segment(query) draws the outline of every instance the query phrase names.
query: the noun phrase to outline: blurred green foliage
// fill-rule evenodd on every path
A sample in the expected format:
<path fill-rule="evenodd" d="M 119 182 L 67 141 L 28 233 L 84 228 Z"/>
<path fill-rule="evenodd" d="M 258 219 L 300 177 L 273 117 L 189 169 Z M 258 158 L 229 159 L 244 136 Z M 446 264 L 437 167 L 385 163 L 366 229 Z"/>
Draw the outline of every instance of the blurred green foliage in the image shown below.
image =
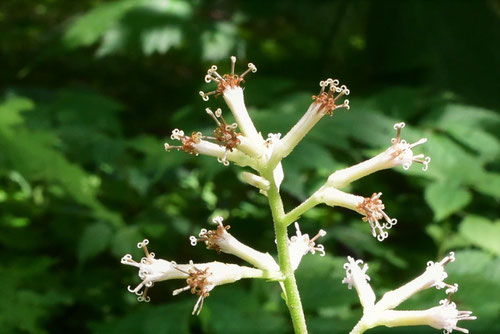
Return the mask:
<path fill-rule="evenodd" d="M 355 293 L 341 283 L 346 254 L 366 259 L 378 295 L 409 280 L 424 270 L 426 261 L 438 258 L 451 249 L 457 250 L 457 261 L 449 266 L 449 281 L 461 284 L 455 299 L 460 309 L 473 310 L 478 320 L 462 325 L 477 333 L 498 333 L 500 309 L 499 275 L 500 123 L 498 92 L 499 1 L 294 1 L 257 1 L 117 0 L 111 1 L 7 0 L 0 3 L 1 100 L 0 105 L 0 279 L 3 292 L 0 314 L 2 333 L 132 332 L 147 333 L 290 333 L 291 327 L 277 284 L 247 281 L 214 289 L 199 317 L 189 315 L 196 298 L 188 294 L 173 298 L 170 291 L 182 285 L 181 281 L 158 284 L 151 290 L 152 304 L 141 305 L 125 288 L 137 281 L 136 272 L 119 264 L 122 254 L 138 252 L 134 245 L 146 236 L 159 257 L 178 261 L 236 261 L 229 257 L 189 246 L 188 236 L 205 227 L 211 216 L 219 213 L 227 217 L 233 234 L 258 250 L 273 252 L 274 238 L 265 198 L 236 180 L 238 167 L 224 167 L 212 159 L 164 152 L 163 143 L 176 126 L 188 132 L 211 129 L 197 91 L 207 88 L 202 79 L 207 67 L 216 62 L 222 70 L 229 68 L 229 55 L 239 56 L 238 68 L 251 60 L 260 70 L 246 81 L 246 101 L 260 131 L 285 133 L 307 108 L 320 80 L 334 75 L 351 88 L 351 111 L 338 111 L 333 118 L 325 117 L 284 163 L 286 177 L 282 187 L 287 209 L 296 205 L 321 184 L 333 170 L 358 162 L 387 147 L 393 134 L 392 126 L 397 120 L 408 122 L 403 136 L 410 141 L 425 135 L 430 141 L 421 150 L 433 158 L 427 173 L 417 168 L 381 172 L 354 183 L 349 191 L 366 196 L 381 190 L 388 213 L 400 221 L 383 244 L 372 238 L 368 227 L 353 211 L 317 207 L 301 219 L 304 233 L 313 233 L 320 227 L 329 232 L 324 243 L 327 257 L 307 256 L 297 276 L 311 333 L 346 333 L 359 318 L 361 311 Z M 407 302 L 406 308 L 435 307 L 443 291 L 429 291 Z M 377 329 L 369 333 L 435 333 L 432 328 Z"/>

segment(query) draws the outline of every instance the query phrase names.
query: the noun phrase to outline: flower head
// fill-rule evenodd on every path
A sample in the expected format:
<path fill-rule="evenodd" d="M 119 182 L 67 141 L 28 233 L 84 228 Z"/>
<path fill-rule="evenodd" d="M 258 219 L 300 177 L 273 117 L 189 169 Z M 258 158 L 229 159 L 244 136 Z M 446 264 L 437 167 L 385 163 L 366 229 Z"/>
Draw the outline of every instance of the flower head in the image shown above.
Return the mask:
<path fill-rule="evenodd" d="M 328 78 L 327 80 L 319 82 L 321 89 L 319 95 L 313 95 L 312 97 L 316 104 L 320 104 L 320 111 L 325 114 L 333 115 L 334 110 L 341 108 L 349 109 L 349 100 L 345 99 L 341 104 L 337 101 L 344 95 L 349 95 L 350 93 L 349 89 L 345 85 L 339 86 L 339 80 L 335 79 Z"/>
<path fill-rule="evenodd" d="M 349 290 L 354 286 L 358 294 L 361 303 L 365 308 L 373 306 L 375 301 L 375 295 L 371 287 L 368 282 L 370 278 L 366 273 L 368 269 L 368 264 L 364 263 L 361 259 L 356 260 L 348 255 L 348 262 L 344 264 L 344 268 L 346 271 L 346 277 L 342 281 L 343 284 L 347 284 Z M 359 266 L 364 265 L 361 267 Z"/>
<path fill-rule="evenodd" d="M 455 302 L 451 302 L 451 295 L 450 298 L 446 299 L 440 301 L 440 306 L 435 307 L 429 310 L 429 325 L 437 329 L 443 329 L 443 334 L 448 334 L 453 332 L 453 330 L 459 331 L 465 333 L 469 333 L 468 329 L 462 328 L 457 326 L 458 321 L 463 320 L 474 320 L 478 318 L 472 315 L 472 311 L 461 311 L 457 310 Z"/>
<path fill-rule="evenodd" d="M 185 275 L 187 286 L 173 291 L 174 296 L 184 291 L 190 290 L 191 293 L 199 296 L 192 313 L 198 315 L 201 311 L 203 306 L 204 300 L 216 286 L 231 283 L 246 277 L 262 277 L 262 271 L 252 268 L 244 267 L 233 264 L 228 264 L 217 262 L 213 262 L 201 264 L 194 264 L 191 260 L 189 265 L 180 265 L 176 266 L 177 270 Z"/>
<path fill-rule="evenodd" d="M 320 244 L 316 244 L 316 240 L 321 237 L 326 235 L 326 231 L 321 230 L 311 239 L 308 234 L 302 234 L 299 227 L 298 223 L 296 221 L 295 225 L 296 231 L 296 235 L 291 237 L 289 243 L 289 250 L 293 269 L 297 269 L 303 256 L 310 252 L 311 254 L 315 254 L 317 250 L 323 257 L 325 254 L 324 246 Z"/>
<path fill-rule="evenodd" d="M 451 285 L 444 282 L 444 281 L 448 276 L 444 269 L 447 264 L 455 261 L 455 256 L 454 252 L 450 252 L 449 255 L 444 257 L 441 261 L 437 262 L 429 261 L 425 272 L 422 276 L 426 278 L 428 282 L 427 285 L 430 286 L 434 286 L 438 289 L 446 288 L 445 292 L 448 294 L 457 292 L 458 288 L 458 284 Z"/>
<path fill-rule="evenodd" d="M 222 251 L 221 246 L 223 246 L 222 242 L 229 237 L 233 237 L 226 231 L 231 227 L 228 225 L 224 226 L 222 217 L 218 216 L 213 219 L 213 221 L 217 226 L 216 230 L 201 229 L 198 237 L 192 236 L 189 238 L 192 246 L 196 246 L 198 242 L 203 242 L 207 245 L 207 249 L 211 249 L 215 250 L 219 253 Z"/>
<path fill-rule="evenodd" d="M 173 291 L 174 296 L 186 290 L 190 290 L 192 294 L 198 295 L 199 297 L 194 307 L 192 314 L 199 315 L 202 309 L 205 298 L 209 296 L 209 292 L 216 286 L 214 284 L 210 283 L 209 278 L 212 274 L 209 270 L 211 268 L 200 269 L 195 266 L 191 260 L 190 264 L 191 268 L 186 271 L 180 268 L 177 269 L 187 275 L 186 281 L 188 285 L 187 286 Z"/>
<path fill-rule="evenodd" d="M 217 71 L 217 67 L 218 66 L 214 65 L 207 71 L 207 75 L 205 77 L 205 82 L 209 83 L 213 81 L 217 82 L 217 89 L 213 91 L 206 93 L 202 91 L 199 92 L 204 101 L 208 101 L 210 95 L 215 95 L 216 97 L 224 93 L 228 89 L 239 87 L 242 82 L 244 82 L 244 77 L 250 72 L 254 73 L 258 70 L 255 65 L 251 63 L 248 63 L 248 69 L 241 74 L 242 75 L 237 75 L 234 73 L 235 69 L 236 57 L 232 56 L 231 59 L 231 74 L 225 74 L 221 76 Z"/>
<path fill-rule="evenodd" d="M 393 309 L 406 300 L 420 291 L 434 287 L 438 289 L 446 288 L 446 294 L 454 294 L 458 289 L 458 285 L 456 284 L 451 285 L 444 282 L 444 281 L 448 276 L 445 270 L 445 266 L 449 263 L 454 261 L 455 257 L 453 252 L 450 252 L 449 255 L 444 257 L 441 261 L 437 262 L 429 261 L 425 272 L 416 278 L 402 286 L 386 293 L 376 305 L 382 309 Z"/>
<path fill-rule="evenodd" d="M 149 242 L 146 238 L 143 241 L 138 243 L 136 247 L 144 249 L 145 255 L 139 262 L 134 261 L 131 255 L 127 254 L 121 259 L 121 263 L 139 268 L 138 276 L 143 281 L 133 289 L 128 285 L 128 290 L 138 296 L 138 300 L 148 302 L 151 300 L 147 295 L 148 289 L 153 286 L 155 282 L 171 279 L 182 278 L 186 277 L 186 275 L 176 269 L 177 265 L 173 262 L 171 262 L 161 259 L 155 259 L 155 254 L 148 251 L 147 246 Z"/>
<path fill-rule="evenodd" d="M 193 132 L 191 136 L 185 136 L 184 131 L 177 129 L 172 130 L 171 139 L 173 140 L 177 140 L 181 141 L 182 145 L 178 146 L 172 146 L 167 143 L 164 144 L 165 150 L 169 151 L 172 149 L 181 150 L 187 153 L 197 155 L 199 154 L 195 147 L 200 141 L 203 137 L 201 132 Z"/>
<path fill-rule="evenodd" d="M 414 155 L 412 149 L 417 146 L 425 143 L 427 140 L 426 138 L 422 138 L 414 143 L 410 144 L 403 139 L 401 139 L 401 131 L 405 126 L 405 122 L 395 123 L 394 128 L 397 132 L 396 137 L 391 139 L 393 145 L 386 151 L 392 158 L 392 162 L 397 165 L 402 165 L 405 170 L 409 169 L 413 162 L 419 163 L 423 165 L 422 170 L 426 171 L 431 160 L 431 157 L 426 157 L 422 154 Z"/>
<path fill-rule="evenodd" d="M 385 207 L 380 198 L 382 194 L 380 191 L 379 193 L 375 193 L 369 198 L 364 198 L 363 202 L 358 205 L 357 210 L 362 213 L 366 217 L 363 217 L 363 221 L 368 221 L 371 227 L 373 236 L 377 238 L 380 241 L 382 241 L 389 236 L 387 230 L 397 223 L 397 219 L 392 219 L 383 211 Z M 386 223 L 380 224 L 379 220 L 384 219 Z"/>
<path fill-rule="evenodd" d="M 237 123 L 235 123 L 228 125 L 222 116 L 222 111 L 219 107 L 214 113 L 210 108 L 206 108 L 206 112 L 216 121 L 217 127 L 214 131 L 215 141 L 221 146 L 225 147 L 225 149 L 229 151 L 233 151 L 242 141 L 238 138 L 240 134 L 236 132 Z"/>

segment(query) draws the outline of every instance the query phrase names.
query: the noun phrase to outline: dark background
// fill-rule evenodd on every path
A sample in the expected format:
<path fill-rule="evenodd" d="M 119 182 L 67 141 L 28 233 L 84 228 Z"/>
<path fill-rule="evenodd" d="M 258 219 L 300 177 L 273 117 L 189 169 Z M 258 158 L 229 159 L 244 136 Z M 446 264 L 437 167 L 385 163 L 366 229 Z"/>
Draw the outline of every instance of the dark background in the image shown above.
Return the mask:
<path fill-rule="evenodd" d="M 399 120 L 407 123 L 402 136 L 412 142 L 425 135 L 430 142 L 414 151 L 432 156 L 432 163 L 425 174 L 416 164 L 407 172 L 401 168 L 379 172 L 355 183 L 347 190 L 366 197 L 381 190 L 387 213 L 399 221 L 383 244 L 376 241 L 359 215 L 343 209 L 320 206 L 301 219 L 302 232 L 314 235 L 321 227 L 329 232 L 323 240 L 328 256 L 307 255 L 296 273 L 311 333 L 347 333 L 362 315 L 355 292 L 341 284 L 347 254 L 368 261 L 372 285 L 379 296 L 422 273 L 427 261 L 441 259 L 449 250 L 456 250 L 457 261 L 448 267 L 449 283 L 459 282 L 460 288 L 454 298 L 460 310 L 473 310 L 479 320 L 458 324 L 474 333 L 499 333 L 500 223 L 497 217 L 500 194 L 500 122 L 498 93 L 500 3 L 496 1 L 157 1 L 123 0 L 114 1 L 8 0 L 0 2 L 0 284 L 3 293 L 0 305 L 0 331 L 7 333 L 131 333 L 290 333 L 291 325 L 277 283 L 243 281 L 214 289 L 199 317 L 189 315 L 197 298 L 187 293 L 172 298 L 171 291 L 185 285 L 182 281 L 161 282 L 150 290 L 151 304 L 140 304 L 125 288 L 138 282 L 136 269 L 119 264 L 123 253 L 141 254 L 134 245 L 146 237 L 157 257 L 184 263 L 216 260 L 244 264 L 237 259 L 190 245 L 188 237 L 207 225 L 213 215 L 224 215 L 233 235 L 252 247 L 275 254 L 273 230 L 266 199 L 254 189 L 238 181 L 239 167 L 224 167 L 214 159 L 164 151 L 163 145 L 174 128 L 208 133 L 214 124 L 203 108 L 221 106 L 229 116 L 221 98 L 203 102 L 197 92 L 213 88 L 202 81 L 207 68 L 216 63 L 223 72 L 229 69 L 229 55 L 238 56 L 237 71 L 245 70 L 247 61 L 256 64 L 259 71 L 246 77 L 245 99 L 259 131 L 285 133 L 305 111 L 321 80 L 333 76 L 350 88 L 351 111 L 341 110 L 323 120 L 284 162 L 286 177 L 281 189 L 287 210 L 300 203 L 335 170 L 361 161 L 386 148 L 394 134 L 391 126 Z M 408 301 L 399 309 L 423 309 L 436 306 L 445 293 L 431 288 Z M 429 326 L 403 329 L 376 328 L 369 333 L 438 333 Z"/>

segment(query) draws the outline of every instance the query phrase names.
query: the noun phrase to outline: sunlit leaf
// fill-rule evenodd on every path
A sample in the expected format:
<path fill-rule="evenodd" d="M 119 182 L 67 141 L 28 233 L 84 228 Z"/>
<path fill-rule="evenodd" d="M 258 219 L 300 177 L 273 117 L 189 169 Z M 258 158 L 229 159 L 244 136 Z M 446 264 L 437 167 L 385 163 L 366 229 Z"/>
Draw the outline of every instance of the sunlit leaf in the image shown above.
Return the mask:
<path fill-rule="evenodd" d="M 467 189 L 457 186 L 452 183 L 437 183 L 437 182 L 428 186 L 425 191 L 425 198 L 428 204 L 432 209 L 434 211 L 435 219 L 439 221 L 445 218 L 463 208 L 472 200 L 472 196 Z"/>
<path fill-rule="evenodd" d="M 482 217 L 470 215 L 468 216 L 461 222 L 459 231 L 462 236 L 470 241 L 474 245 L 482 249 L 493 253 L 500 257 L 500 222 L 492 222 Z"/>

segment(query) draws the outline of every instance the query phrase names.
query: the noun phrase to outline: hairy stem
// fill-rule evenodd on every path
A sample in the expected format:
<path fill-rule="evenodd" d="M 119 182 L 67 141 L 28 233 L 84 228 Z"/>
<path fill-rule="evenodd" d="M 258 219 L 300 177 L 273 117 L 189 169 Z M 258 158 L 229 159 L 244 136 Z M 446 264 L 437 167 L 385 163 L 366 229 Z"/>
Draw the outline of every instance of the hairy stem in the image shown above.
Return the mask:
<path fill-rule="evenodd" d="M 303 334 L 307 333 L 307 329 L 301 301 L 294 274 L 294 271 L 291 263 L 288 244 L 287 225 L 283 218 L 284 218 L 284 213 L 283 204 L 279 192 L 272 174 L 272 172 L 270 172 L 267 179 L 271 181 L 270 189 L 268 191 L 268 198 L 273 218 L 276 237 L 280 268 L 285 277 L 284 282 L 284 287 L 287 304 L 291 317 L 295 333 Z"/>
<path fill-rule="evenodd" d="M 298 206 L 286 214 L 283 218 L 283 223 L 287 226 L 293 223 L 303 214 L 320 203 L 320 200 L 318 196 L 319 192 L 320 191 L 317 191 L 306 200 Z"/>

